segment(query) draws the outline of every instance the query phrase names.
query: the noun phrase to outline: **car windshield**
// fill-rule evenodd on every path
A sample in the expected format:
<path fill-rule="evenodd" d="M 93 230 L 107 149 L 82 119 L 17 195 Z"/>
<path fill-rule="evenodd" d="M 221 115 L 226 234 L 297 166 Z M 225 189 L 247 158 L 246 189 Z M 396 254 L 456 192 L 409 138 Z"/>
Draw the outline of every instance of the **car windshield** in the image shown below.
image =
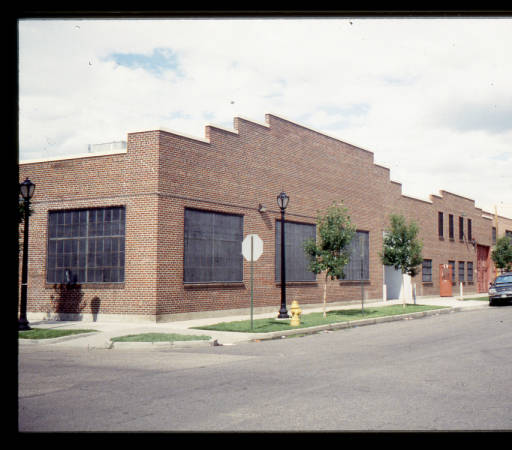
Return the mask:
<path fill-rule="evenodd" d="M 496 278 L 496 284 L 508 283 L 512 283 L 512 275 L 506 275 L 504 276 L 500 276 Z"/>

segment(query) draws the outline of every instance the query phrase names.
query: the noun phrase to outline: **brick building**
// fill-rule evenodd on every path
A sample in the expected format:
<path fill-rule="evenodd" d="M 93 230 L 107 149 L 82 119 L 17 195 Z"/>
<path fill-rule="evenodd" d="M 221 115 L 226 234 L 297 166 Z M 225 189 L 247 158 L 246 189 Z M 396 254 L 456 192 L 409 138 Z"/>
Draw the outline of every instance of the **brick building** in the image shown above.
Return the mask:
<path fill-rule="evenodd" d="M 329 302 L 361 301 L 361 276 L 366 300 L 392 296 L 397 277 L 380 263 L 383 231 L 388 225 L 390 213 L 402 214 L 418 223 L 425 261 L 419 275 L 412 279 L 417 296 L 440 295 L 440 264 L 453 264 L 453 294 L 457 296 L 460 282 L 464 283 L 464 292 L 485 292 L 493 269 L 489 257 L 496 217 L 475 207 L 475 201 L 444 191 L 426 201 L 402 195 L 400 184 L 390 180 L 390 170 L 373 162 L 373 153 L 272 115 L 266 115 L 265 125 L 235 117 L 233 131 L 207 125 L 204 140 L 161 129 L 128 134 L 126 149 L 53 160 L 20 163 L 19 181 L 29 177 L 36 185 L 30 222 L 28 301 L 28 318 L 46 317 L 112 319 L 178 320 L 193 316 L 246 311 L 250 304 L 250 265 L 240 256 L 241 240 L 250 233 L 258 234 L 264 242 L 263 256 L 254 264 L 255 310 L 277 312 L 280 305 L 279 261 L 280 225 L 276 196 L 283 190 L 291 197 L 286 211 L 287 297 L 289 304 L 294 298 L 303 306 L 322 302 L 322 283 L 306 269 L 302 240 L 315 234 L 316 215 L 335 201 L 343 201 L 358 232 L 346 279 L 329 284 Z M 499 217 L 499 235 L 512 231 L 512 220 Z M 363 275 L 360 270 L 360 244 L 363 248 Z"/>

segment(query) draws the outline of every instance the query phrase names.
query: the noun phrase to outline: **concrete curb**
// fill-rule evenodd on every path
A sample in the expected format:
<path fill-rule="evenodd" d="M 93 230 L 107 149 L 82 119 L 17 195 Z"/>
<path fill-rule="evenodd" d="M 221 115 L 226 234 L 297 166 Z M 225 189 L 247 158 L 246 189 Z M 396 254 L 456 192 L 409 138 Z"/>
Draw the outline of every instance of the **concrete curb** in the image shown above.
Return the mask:
<path fill-rule="evenodd" d="M 211 346 L 220 345 L 216 339 L 202 340 L 178 341 L 143 342 L 115 342 L 110 339 L 112 338 L 105 338 L 104 342 L 100 344 L 88 344 L 88 348 L 105 348 L 109 349 L 116 348 L 153 348 L 164 347 L 181 348 L 203 346 Z M 40 339 L 18 339 L 18 343 L 21 345 L 33 345 L 54 344 L 62 342 L 85 337 L 87 335 L 91 335 L 94 333 L 101 333 L 99 330 L 87 333 L 82 333 L 54 338 Z"/>
<path fill-rule="evenodd" d="M 221 345 L 214 338 L 209 340 L 200 340 L 178 341 L 170 341 L 148 342 L 116 342 L 110 341 L 111 345 L 107 348 L 124 349 L 149 349 L 182 348 L 189 348 L 214 346 Z"/>
<path fill-rule="evenodd" d="M 299 334 L 305 335 L 318 333 L 324 331 L 331 331 L 336 330 L 376 324 L 394 321 L 416 319 L 431 316 L 456 312 L 473 310 L 487 308 L 487 304 L 465 307 L 449 307 L 426 311 L 374 318 L 335 323 L 313 327 L 304 328 L 266 333 L 263 335 L 249 339 L 253 342 L 257 341 L 278 339 Z"/>
<path fill-rule="evenodd" d="M 418 319 L 429 316 L 488 308 L 487 302 L 482 304 L 467 306 L 449 306 L 437 309 L 412 313 L 342 322 L 305 328 L 298 328 L 282 331 L 254 334 L 245 332 L 237 343 L 248 343 L 285 338 L 296 335 L 309 335 L 326 331 L 331 331 L 402 320 Z M 97 334 L 97 338 L 84 344 L 88 349 L 168 349 L 191 348 L 214 346 L 233 345 L 227 337 L 227 342 L 222 342 L 223 337 L 213 337 L 207 340 L 149 342 L 115 342 L 111 340 L 114 336 L 107 334 L 102 337 L 100 331 L 92 331 L 87 333 L 83 333 L 48 339 L 18 339 L 19 345 L 32 345 L 55 344 Z"/>

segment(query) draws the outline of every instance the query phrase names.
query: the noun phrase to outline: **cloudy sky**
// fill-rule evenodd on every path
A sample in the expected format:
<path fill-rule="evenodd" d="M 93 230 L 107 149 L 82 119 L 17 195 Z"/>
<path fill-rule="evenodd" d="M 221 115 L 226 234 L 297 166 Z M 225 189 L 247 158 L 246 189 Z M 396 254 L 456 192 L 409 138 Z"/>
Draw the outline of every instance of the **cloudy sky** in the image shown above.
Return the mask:
<path fill-rule="evenodd" d="M 205 125 L 211 124 L 231 129 L 236 115 L 263 123 L 268 112 L 374 152 L 375 163 L 391 168 L 391 179 L 402 183 L 403 194 L 425 199 L 443 189 L 475 200 L 478 207 L 512 217 L 512 17 L 391 18 L 353 17 L 323 18 L 213 18 L 96 20 L 75 18 L 60 20 L 25 19 L 19 21 L 19 157 L 20 161 L 85 153 L 88 145 L 127 139 L 127 133 L 163 127 L 203 139 Z"/>

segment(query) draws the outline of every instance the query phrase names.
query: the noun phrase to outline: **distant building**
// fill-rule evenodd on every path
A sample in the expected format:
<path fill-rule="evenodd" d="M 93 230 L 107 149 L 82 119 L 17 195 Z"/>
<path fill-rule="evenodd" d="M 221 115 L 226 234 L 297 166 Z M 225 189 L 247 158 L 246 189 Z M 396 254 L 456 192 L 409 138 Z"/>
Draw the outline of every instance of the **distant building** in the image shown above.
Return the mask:
<path fill-rule="evenodd" d="M 287 298 L 305 305 L 322 303 L 322 284 L 308 269 L 302 245 L 305 238 L 316 235 L 316 216 L 335 201 L 343 201 L 358 232 L 345 279 L 330 284 L 328 300 L 335 303 L 360 302 L 362 281 L 366 299 L 385 300 L 400 295 L 400 278 L 393 269 L 383 267 L 379 255 L 390 214 L 399 213 L 419 223 L 424 260 L 419 274 L 411 280 L 417 296 L 440 295 L 440 278 L 446 265 L 452 267 L 451 285 L 456 296 L 461 282 L 465 293 L 486 292 L 493 269 L 489 255 L 493 241 L 494 215 L 476 207 L 474 200 L 444 191 L 426 201 L 402 195 L 401 184 L 390 180 L 390 170 L 374 163 L 373 153 L 273 115 L 267 115 L 264 125 L 240 118 L 234 118 L 234 131 L 207 125 L 204 139 L 188 137 L 165 129 L 129 133 L 126 148 L 93 148 L 84 156 L 20 163 L 20 182 L 28 176 L 36 185 L 30 226 L 28 318 L 41 317 L 117 319 L 124 318 L 163 321 L 246 311 L 250 304 L 250 266 L 241 255 L 241 242 L 246 234 L 257 233 L 264 242 L 263 255 L 254 265 L 255 292 L 254 304 L 257 311 L 278 311 L 280 304 L 280 215 L 275 198 L 283 190 L 291 197 L 286 212 Z M 512 230 L 512 219 L 500 217 L 499 234 Z"/>

